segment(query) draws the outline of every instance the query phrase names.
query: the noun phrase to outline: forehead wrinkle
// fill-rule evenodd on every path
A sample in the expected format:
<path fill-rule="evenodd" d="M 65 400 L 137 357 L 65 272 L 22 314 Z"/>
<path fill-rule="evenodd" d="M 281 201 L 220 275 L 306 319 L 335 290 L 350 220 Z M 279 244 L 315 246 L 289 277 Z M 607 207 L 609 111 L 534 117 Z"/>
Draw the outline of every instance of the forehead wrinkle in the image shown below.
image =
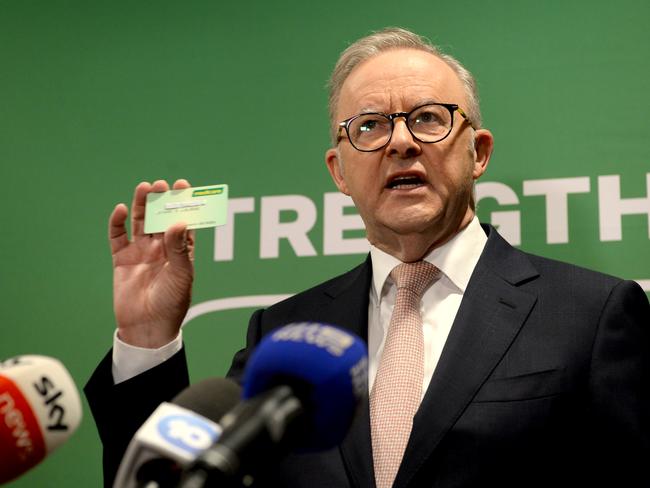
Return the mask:
<path fill-rule="evenodd" d="M 466 95 L 461 82 L 455 72 L 441 59 L 433 55 L 419 51 L 412 51 L 409 55 L 399 54 L 394 51 L 390 51 L 376 55 L 355 68 L 343 85 L 339 102 L 339 114 L 348 117 L 363 111 L 382 112 L 409 111 L 419 105 L 432 101 L 446 103 L 457 103 L 462 106 L 466 105 Z M 398 54 L 398 59 L 389 57 Z"/>
<path fill-rule="evenodd" d="M 369 111 L 374 112 L 378 111 L 382 112 L 391 111 L 394 109 L 405 110 L 429 102 L 439 101 L 440 97 L 436 94 L 439 90 L 433 89 L 430 85 L 423 83 L 411 83 L 398 85 L 391 83 L 387 83 L 383 86 L 375 88 L 373 85 L 377 84 L 381 85 L 381 82 L 373 83 L 354 91 L 354 95 L 352 103 L 357 112 Z"/>
<path fill-rule="evenodd" d="M 393 108 L 387 109 L 382 109 L 376 108 L 378 105 L 372 105 L 360 108 L 357 113 L 359 114 L 380 113 L 387 115 L 400 112 L 410 112 L 420 107 L 438 103 L 451 103 L 436 97 L 426 97 L 424 98 L 414 99 L 415 101 L 411 103 L 406 103 L 400 106 L 401 108 L 397 110 Z M 389 103 L 390 108 L 394 106 Z"/>

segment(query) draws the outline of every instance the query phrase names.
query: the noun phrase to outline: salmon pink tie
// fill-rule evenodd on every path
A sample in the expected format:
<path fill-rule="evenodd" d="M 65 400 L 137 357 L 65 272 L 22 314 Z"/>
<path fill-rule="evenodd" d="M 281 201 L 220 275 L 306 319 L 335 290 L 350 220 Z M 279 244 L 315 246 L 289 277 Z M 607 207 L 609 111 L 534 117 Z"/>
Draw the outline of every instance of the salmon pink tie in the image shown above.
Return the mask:
<path fill-rule="evenodd" d="M 420 302 L 425 291 L 440 274 L 439 269 L 425 260 L 413 263 L 403 263 L 394 268 L 390 275 L 397 286 L 397 293 L 383 352 L 370 396 L 370 420 L 375 477 L 377 488 L 390 488 L 393 484 L 405 450 L 412 429 L 413 419 L 419 407 L 422 395 L 424 360 L 424 352 L 422 322 L 420 311 Z"/>

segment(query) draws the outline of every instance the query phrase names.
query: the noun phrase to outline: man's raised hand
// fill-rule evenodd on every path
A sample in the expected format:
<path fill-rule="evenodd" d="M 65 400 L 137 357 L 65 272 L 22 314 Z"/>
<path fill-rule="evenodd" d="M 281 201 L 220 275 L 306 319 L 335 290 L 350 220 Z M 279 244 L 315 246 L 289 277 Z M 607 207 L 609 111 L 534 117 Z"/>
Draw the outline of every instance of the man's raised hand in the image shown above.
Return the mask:
<path fill-rule="evenodd" d="M 176 337 L 190 304 L 194 269 L 193 263 L 195 239 L 194 232 L 186 230 L 186 224 L 181 222 L 173 225 L 165 233 L 144 234 L 144 222 L 146 197 L 148 193 L 169 191 L 169 184 L 159 179 L 152 184 L 145 182 L 139 184 L 135 189 L 131 210 L 131 239 L 129 239 L 125 225 L 128 215 L 127 205 L 121 203 L 115 207 L 109 219 L 109 239 L 113 263 L 113 277 L 114 308 L 120 340 L 132 345 L 147 348 L 158 348 L 168 343 Z M 173 189 L 189 188 L 190 184 L 185 180 L 177 180 L 173 185 Z"/>

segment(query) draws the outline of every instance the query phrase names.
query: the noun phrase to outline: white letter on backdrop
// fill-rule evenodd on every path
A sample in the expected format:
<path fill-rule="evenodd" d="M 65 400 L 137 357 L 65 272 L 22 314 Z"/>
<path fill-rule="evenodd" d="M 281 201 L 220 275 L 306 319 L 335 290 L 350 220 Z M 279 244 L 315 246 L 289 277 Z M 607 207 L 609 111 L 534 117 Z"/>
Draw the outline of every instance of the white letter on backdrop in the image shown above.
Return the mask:
<path fill-rule="evenodd" d="M 531 180 L 523 182 L 523 194 L 526 196 L 545 196 L 546 210 L 546 223 L 547 243 L 569 243 L 568 220 L 568 194 L 575 193 L 588 193 L 590 190 L 590 184 L 589 177 L 575 177 L 573 178 L 566 178 Z"/>
<path fill-rule="evenodd" d="M 228 200 L 228 211 L 226 225 L 215 227 L 214 252 L 213 257 L 214 261 L 232 261 L 234 258 L 234 247 L 235 215 L 238 213 L 249 213 L 253 212 L 255 207 L 254 198 L 250 197 L 244 198 L 233 198 Z"/>
<path fill-rule="evenodd" d="M 650 239 L 650 173 L 646 173 L 646 197 L 634 198 L 621 198 L 620 193 L 620 176 L 616 175 L 598 176 L 599 196 L 600 241 L 618 241 L 622 240 L 622 216 L 633 214 L 646 214 L 648 218 L 648 234 Z"/>
<path fill-rule="evenodd" d="M 316 208 L 313 202 L 305 196 L 299 195 L 288 195 L 284 196 L 270 196 L 261 198 L 260 256 L 260 258 L 277 258 L 279 254 L 279 243 L 281 238 L 287 238 L 297 256 L 315 256 L 317 253 L 307 234 L 313 227 L 316 222 L 317 214 Z M 294 211 L 297 215 L 296 219 L 290 222 L 280 222 L 281 211 Z"/>
<path fill-rule="evenodd" d="M 344 214 L 344 208 L 354 206 L 352 199 L 348 196 L 338 192 L 324 193 L 323 251 L 323 255 L 364 254 L 369 251 L 369 242 L 364 238 L 352 238 L 344 239 L 344 230 L 364 230 L 364 223 L 358 213 L 352 214 Z"/>

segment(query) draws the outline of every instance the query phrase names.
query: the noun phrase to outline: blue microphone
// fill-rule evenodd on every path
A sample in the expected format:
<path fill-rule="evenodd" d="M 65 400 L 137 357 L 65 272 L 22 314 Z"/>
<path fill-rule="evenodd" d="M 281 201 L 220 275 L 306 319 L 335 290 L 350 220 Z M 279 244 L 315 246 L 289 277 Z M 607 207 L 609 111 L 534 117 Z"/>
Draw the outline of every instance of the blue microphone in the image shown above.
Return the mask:
<path fill-rule="evenodd" d="M 299 451 L 317 451 L 333 447 L 341 442 L 348 430 L 360 398 L 367 394 L 367 347 L 361 339 L 349 332 L 330 325 L 315 323 L 298 323 L 285 326 L 264 338 L 250 359 L 245 372 L 243 394 L 244 399 L 250 399 L 274 387 L 288 384 L 300 399 L 306 414 L 306 431 L 295 448 Z"/>
<path fill-rule="evenodd" d="M 360 400 L 367 395 L 367 349 L 365 343 L 354 334 L 331 325 L 307 322 L 287 325 L 268 334 L 260 343 L 249 359 L 244 376 L 243 401 L 218 422 L 224 430 L 217 442 L 201 454 L 195 463 L 187 470 L 180 486 L 187 488 L 196 488 L 208 486 L 240 486 L 243 479 L 250 479 L 288 452 L 312 452 L 332 448 L 343 440 L 351 424 Z"/>

